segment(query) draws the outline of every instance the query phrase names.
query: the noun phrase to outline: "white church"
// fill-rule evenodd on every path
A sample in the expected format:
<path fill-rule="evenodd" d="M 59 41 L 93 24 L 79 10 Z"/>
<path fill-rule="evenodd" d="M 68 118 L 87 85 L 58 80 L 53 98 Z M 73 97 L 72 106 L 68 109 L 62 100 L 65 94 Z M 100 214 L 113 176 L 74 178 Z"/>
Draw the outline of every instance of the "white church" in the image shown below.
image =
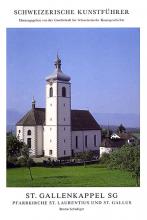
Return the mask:
<path fill-rule="evenodd" d="M 70 77 L 64 74 L 61 69 L 61 61 L 57 54 L 57 58 L 55 62 L 55 69 L 53 73 L 46 78 L 46 108 L 37 108 L 35 104 L 35 100 L 33 98 L 32 105 L 32 109 L 28 112 L 17 122 L 16 127 L 16 134 L 18 139 L 26 143 L 30 149 L 31 155 L 35 157 L 42 156 L 48 157 L 55 160 L 64 158 L 68 158 L 72 156 L 76 153 L 87 151 L 99 151 L 99 147 L 101 143 L 101 129 L 99 125 L 91 114 L 88 110 L 71 110 L 71 88 Z"/>

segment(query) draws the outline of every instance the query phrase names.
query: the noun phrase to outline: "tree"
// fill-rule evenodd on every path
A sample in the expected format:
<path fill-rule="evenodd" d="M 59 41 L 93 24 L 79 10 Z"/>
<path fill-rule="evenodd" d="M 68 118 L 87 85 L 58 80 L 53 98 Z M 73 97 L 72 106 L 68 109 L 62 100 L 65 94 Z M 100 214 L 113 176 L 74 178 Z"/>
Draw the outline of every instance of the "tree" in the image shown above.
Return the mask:
<path fill-rule="evenodd" d="M 17 165 L 16 164 L 17 159 L 21 154 L 21 150 L 22 148 L 24 143 L 18 140 L 12 133 L 8 133 L 7 136 L 7 165 L 10 164 L 13 166 Z"/>
<path fill-rule="evenodd" d="M 26 166 L 29 170 L 29 172 L 31 180 L 33 180 L 33 178 L 31 170 L 31 166 L 33 161 L 32 160 L 30 157 L 30 150 L 27 145 L 24 144 L 23 148 L 21 149 L 21 153 L 24 159 L 24 162 Z"/>
<path fill-rule="evenodd" d="M 19 165 L 20 166 L 19 160 L 20 161 L 21 159 L 21 163 L 25 166 L 28 167 L 31 180 L 33 180 L 33 178 L 31 170 L 31 166 L 33 161 L 32 160 L 30 157 L 30 150 L 27 145 L 23 142 L 19 140 L 11 133 L 7 134 L 7 166 L 10 167 L 15 167 Z"/>
<path fill-rule="evenodd" d="M 22 147 L 23 147 L 23 142 L 19 141 L 14 135 L 10 134 L 11 135 L 7 135 L 7 156 L 16 156 L 16 157 L 20 156 Z"/>
<path fill-rule="evenodd" d="M 140 146 L 136 145 L 137 146 L 129 145 L 124 145 L 123 147 L 117 150 L 113 151 L 110 155 L 109 168 L 114 168 L 128 171 L 132 173 L 132 177 L 136 179 L 136 185 L 139 186 L 140 184 Z"/>
<path fill-rule="evenodd" d="M 117 129 L 117 132 L 120 133 L 126 132 L 126 128 L 121 124 L 120 125 Z"/>
<path fill-rule="evenodd" d="M 100 164 L 108 165 L 110 160 L 110 154 L 105 152 L 104 152 L 100 158 L 99 163 L 100 161 Z"/>
<path fill-rule="evenodd" d="M 91 151 L 83 151 L 85 152 L 81 152 L 75 155 L 77 156 L 74 156 L 78 159 L 81 159 L 83 161 L 84 165 L 85 168 L 86 166 L 86 161 L 88 161 L 92 160 L 92 159 L 94 155 L 95 154 Z"/>

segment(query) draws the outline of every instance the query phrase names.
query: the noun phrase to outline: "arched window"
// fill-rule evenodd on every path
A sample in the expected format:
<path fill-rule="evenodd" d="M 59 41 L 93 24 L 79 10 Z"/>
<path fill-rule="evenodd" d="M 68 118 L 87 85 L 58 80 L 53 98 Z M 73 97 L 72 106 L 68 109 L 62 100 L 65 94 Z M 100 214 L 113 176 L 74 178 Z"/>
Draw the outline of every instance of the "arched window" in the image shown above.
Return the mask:
<path fill-rule="evenodd" d="M 31 130 L 28 130 L 27 133 L 27 135 L 31 135 Z"/>
<path fill-rule="evenodd" d="M 66 88 L 64 87 L 62 87 L 62 97 L 66 97 Z"/>
<path fill-rule="evenodd" d="M 53 88 L 51 86 L 50 89 L 49 96 L 52 97 L 53 97 Z"/>

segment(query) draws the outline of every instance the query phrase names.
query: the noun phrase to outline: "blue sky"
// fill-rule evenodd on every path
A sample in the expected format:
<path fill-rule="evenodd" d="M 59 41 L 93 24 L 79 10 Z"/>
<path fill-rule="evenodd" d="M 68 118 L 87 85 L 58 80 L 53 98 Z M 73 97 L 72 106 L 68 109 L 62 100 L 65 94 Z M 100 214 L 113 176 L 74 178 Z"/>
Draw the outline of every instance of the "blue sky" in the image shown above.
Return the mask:
<path fill-rule="evenodd" d="M 54 61 L 58 50 L 62 62 L 62 71 L 66 74 L 71 76 L 72 90 L 72 109 L 88 109 L 92 112 L 103 113 L 116 113 L 139 114 L 139 104 L 140 64 L 139 54 L 140 52 L 140 32 L 138 28 L 52 28 L 13 28 L 7 30 L 7 109 L 12 109 L 22 113 L 28 111 L 31 107 L 32 96 L 34 96 L 36 101 L 36 106 L 41 107 L 45 107 L 45 78 L 54 71 Z"/>

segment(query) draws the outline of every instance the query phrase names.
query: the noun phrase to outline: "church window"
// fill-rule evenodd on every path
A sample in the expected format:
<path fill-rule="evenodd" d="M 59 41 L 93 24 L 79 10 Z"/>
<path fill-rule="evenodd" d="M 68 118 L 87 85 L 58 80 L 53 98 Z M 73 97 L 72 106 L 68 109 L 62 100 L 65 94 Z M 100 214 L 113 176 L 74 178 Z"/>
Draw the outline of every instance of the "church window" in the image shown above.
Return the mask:
<path fill-rule="evenodd" d="M 52 97 L 53 97 L 53 89 L 54 88 L 50 87 L 50 91 L 49 96 Z"/>
<path fill-rule="evenodd" d="M 21 130 L 19 130 L 18 133 L 21 133 Z"/>
<path fill-rule="evenodd" d="M 66 151 L 64 149 L 64 155 L 66 155 Z"/>
<path fill-rule="evenodd" d="M 76 148 L 78 148 L 78 136 L 76 136 Z"/>
<path fill-rule="evenodd" d="M 31 135 L 31 130 L 28 130 L 27 133 L 27 135 Z"/>
<path fill-rule="evenodd" d="M 97 146 L 96 139 L 96 135 L 94 135 L 94 146 L 96 147 Z"/>
<path fill-rule="evenodd" d="M 66 142 L 64 138 L 64 144 Z"/>
<path fill-rule="evenodd" d="M 50 141 L 51 142 L 52 142 L 51 138 Z"/>
<path fill-rule="evenodd" d="M 65 132 L 65 128 L 64 126 L 64 130 Z"/>
<path fill-rule="evenodd" d="M 85 147 L 87 147 L 87 134 L 85 137 Z"/>
<path fill-rule="evenodd" d="M 31 138 L 27 138 L 27 144 L 28 148 L 31 148 Z"/>
<path fill-rule="evenodd" d="M 66 121 L 65 117 L 64 120 L 65 121 Z"/>
<path fill-rule="evenodd" d="M 49 155 L 52 155 L 53 151 L 51 150 L 49 150 Z"/>
<path fill-rule="evenodd" d="M 62 97 L 66 97 L 66 88 L 64 87 L 62 87 Z"/>

